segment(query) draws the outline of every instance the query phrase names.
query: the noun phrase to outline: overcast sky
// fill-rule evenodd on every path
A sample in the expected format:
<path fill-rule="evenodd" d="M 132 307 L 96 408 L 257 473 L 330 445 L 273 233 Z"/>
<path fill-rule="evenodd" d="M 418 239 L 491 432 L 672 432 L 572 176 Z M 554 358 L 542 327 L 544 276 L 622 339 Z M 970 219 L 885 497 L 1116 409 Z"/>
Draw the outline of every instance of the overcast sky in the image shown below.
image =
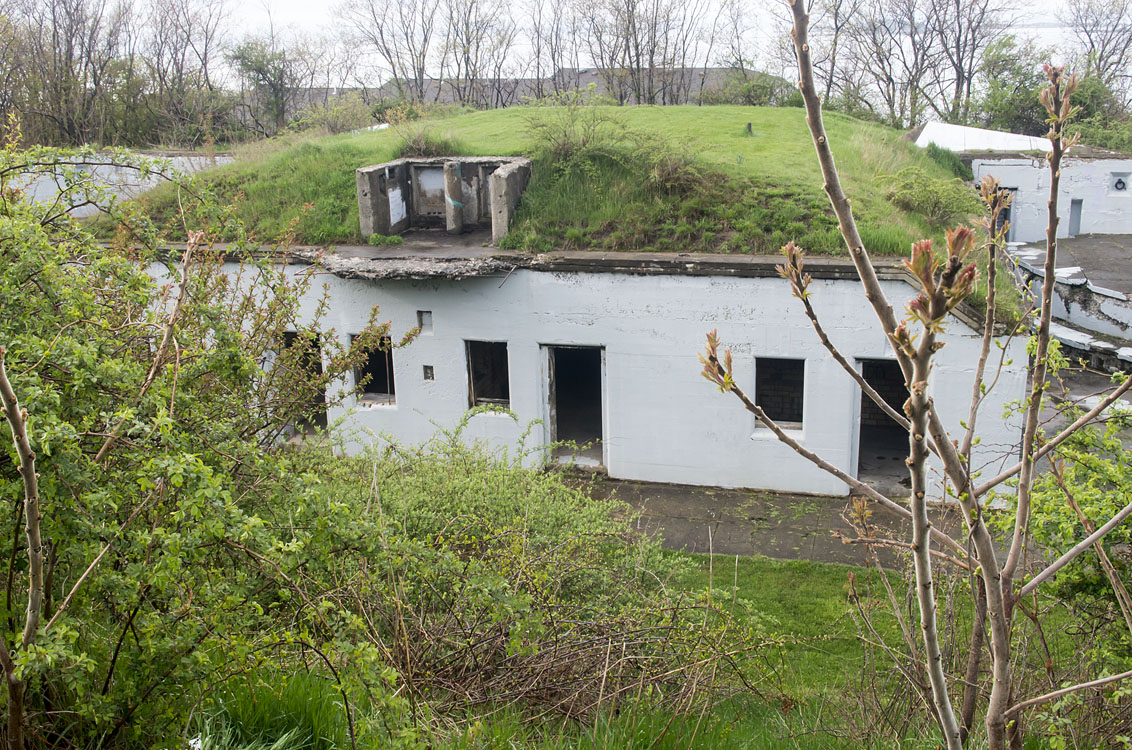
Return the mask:
<path fill-rule="evenodd" d="M 232 29 L 237 35 L 266 33 L 270 24 L 278 31 L 288 29 L 306 33 L 334 32 L 335 10 L 341 0 L 230 0 L 229 8 L 232 15 Z M 1019 37 L 1033 37 L 1042 46 L 1063 46 L 1066 41 L 1064 33 L 1059 28 L 1055 14 L 1060 0 L 1014 0 L 1019 6 L 1016 16 L 1018 20 L 1012 31 Z M 777 0 L 752 0 L 751 8 L 767 8 Z M 773 45 L 769 39 L 758 39 L 761 50 Z"/>

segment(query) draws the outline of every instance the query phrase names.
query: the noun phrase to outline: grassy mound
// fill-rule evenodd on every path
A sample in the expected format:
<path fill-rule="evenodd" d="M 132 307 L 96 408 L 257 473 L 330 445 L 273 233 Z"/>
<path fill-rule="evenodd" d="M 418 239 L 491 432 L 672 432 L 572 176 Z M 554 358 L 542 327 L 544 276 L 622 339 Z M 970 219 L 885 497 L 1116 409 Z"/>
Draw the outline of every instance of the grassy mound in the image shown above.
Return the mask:
<path fill-rule="evenodd" d="M 843 247 L 821 185 L 821 179 L 802 111 L 790 108 L 714 107 L 566 107 L 524 107 L 469 113 L 398 128 L 307 140 L 276 141 L 243 149 L 235 163 L 204 173 L 201 178 L 238 205 L 245 224 L 263 241 L 277 240 L 298 217 L 295 241 L 314 244 L 360 243 L 354 176 L 355 168 L 396 158 L 409 140 L 445 144 L 467 155 L 530 155 L 536 161 L 533 177 L 507 243 L 510 248 L 534 252 L 563 249 L 768 253 L 792 239 L 813 253 L 840 253 Z M 888 178 L 906 167 L 917 167 L 930 177 L 948 178 L 948 171 L 901 138 L 898 131 L 829 112 L 825 120 L 847 191 L 852 195 L 865 240 L 875 254 L 903 254 L 913 239 L 936 234 L 920 217 L 897 208 L 886 200 Z M 154 190 L 144 200 L 161 216 L 177 218 L 177 200 L 172 188 Z M 573 140 L 574 149 L 563 159 L 561 137 Z"/>

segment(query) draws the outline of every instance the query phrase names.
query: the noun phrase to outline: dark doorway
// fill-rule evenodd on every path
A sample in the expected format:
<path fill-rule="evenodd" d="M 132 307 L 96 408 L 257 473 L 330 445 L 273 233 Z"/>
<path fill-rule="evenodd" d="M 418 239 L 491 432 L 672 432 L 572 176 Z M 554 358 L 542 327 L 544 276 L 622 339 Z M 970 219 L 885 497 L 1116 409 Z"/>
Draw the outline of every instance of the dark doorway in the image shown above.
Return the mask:
<path fill-rule="evenodd" d="M 1013 223 L 1011 220 L 1013 202 L 1017 197 L 1017 188 L 1009 188 L 1003 188 L 1010 192 L 1011 198 L 1010 204 L 999 214 L 995 229 L 997 231 L 1002 229 L 1003 225 L 1007 225 L 1006 242 L 1014 241 L 1015 232 Z"/>
<path fill-rule="evenodd" d="M 550 408 L 552 441 L 574 444 L 556 450 L 556 455 L 577 457 L 579 463 L 598 465 L 603 464 L 602 447 L 602 349 L 598 347 L 568 347 L 556 346 L 548 348 L 550 364 Z"/>
<path fill-rule="evenodd" d="M 909 482 L 906 461 L 909 447 L 907 431 L 887 414 L 863 392 L 861 396 L 858 456 L 858 479 L 872 485 L 884 485 L 890 493 L 902 487 L 906 492 Z M 908 396 L 902 371 L 897 362 L 890 360 L 861 360 L 861 373 L 866 382 L 898 413 L 903 413 L 903 405 Z"/>
<path fill-rule="evenodd" d="M 309 405 L 301 408 L 293 426 L 297 433 L 307 433 L 319 428 L 325 429 L 328 425 L 325 389 L 321 380 L 323 373 L 320 344 L 317 337 L 286 330 L 283 335 L 283 343 L 286 350 L 298 352 L 288 363 L 294 368 L 291 374 L 298 382 L 296 395 Z"/>

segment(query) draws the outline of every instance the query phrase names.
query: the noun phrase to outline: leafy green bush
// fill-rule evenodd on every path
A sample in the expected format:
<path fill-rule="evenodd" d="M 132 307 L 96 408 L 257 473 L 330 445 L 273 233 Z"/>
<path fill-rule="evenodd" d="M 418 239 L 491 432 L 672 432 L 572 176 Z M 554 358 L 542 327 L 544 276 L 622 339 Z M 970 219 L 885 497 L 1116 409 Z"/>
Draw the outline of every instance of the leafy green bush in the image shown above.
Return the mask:
<path fill-rule="evenodd" d="M 970 165 L 966 163 L 953 151 L 939 146 L 931 141 L 925 149 L 927 155 L 934 161 L 952 172 L 956 177 L 965 181 L 973 181 L 973 173 Z"/>
<path fill-rule="evenodd" d="M 1132 151 L 1132 121 L 1110 118 L 1098 115 L 1080 120 L 1075 123 L 1075 131 L 1080 133 L 1082 143 L 1086 145 L 1128 153 Z"/>
<path fill-rule="evenodd" d="M 903 209 L 920 215 L 931 225 L 938 228 L 979 213 L 981 206 L 975 192 L 959 178 L 948 180 L 931 178 L 919 167 L 907 167 L 891 177 L 892 182 L 886 197 L 895 205 Z"/>
<path fill-rule="evenodd" d="M 430 127 L 426 124 L 405 123 L 396 126 L 402 142 L 395 148 L 395 157 L 400 158 L 428 158 L 459 155 L 465 152 L 465 148 L 450 134 L 439 135 Z"/>
<path fill-rule="evenodd" d="M 755 71 L 731 71 L 722 88 L 706 90 L 703 94 L 703 103 L 712 105 L 729 104 L 753 106 L 801 107 L 803 103 L 801 93 L 796 86 L 781 77 Z"/>
<path fill-rule="evenodd" d="M 367 239 L 367 243 L 372 246 L 391 246 L 403 244 L 405 238 L 400 235 L 394 235 L 372 234 Z"/>
<path fill-rule="evenodd" d="M 334 98 L 323 104 L 315 104 L 302 112 L 296 120 L 291 123 L 290 128 L 300 131 L 313 130 L 334 135 L 359 129 L 376 123 L 371 110 L 356 93 L 349 93 Z"/>

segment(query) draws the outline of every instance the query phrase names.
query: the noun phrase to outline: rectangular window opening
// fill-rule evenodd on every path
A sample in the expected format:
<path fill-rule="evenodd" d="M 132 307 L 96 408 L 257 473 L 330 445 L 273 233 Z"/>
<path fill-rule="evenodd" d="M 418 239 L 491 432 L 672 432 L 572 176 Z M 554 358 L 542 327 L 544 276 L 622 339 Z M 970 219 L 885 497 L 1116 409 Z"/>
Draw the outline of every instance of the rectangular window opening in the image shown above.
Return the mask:
<path fill-rule="evenodd" d="M 433 331 L 433 315 L 431 311 L 423 310 L 417 310 L 417 316 L 418 326 L 420 330 L 421 334 L 431 334 Z"/>
<path fill-rule="evenodd" d="M 507 348 L 506 342 L 466 341 L 469 383 L 469 402 L 471 406 L 490 405 L 509 407 L 509 382 Z"/>
<path fill-rule="evenodd" d="M 383 337 L 379 346 L 370 352 L 366 361 L 361 368 L 355 371 L 355 382 L 362 387 L 358 395 L 359 402 L 373 404 L 396 404 L 395 381 L 391 340 L 389 337 Z"/>
<path fill-rule="evenodd" d="M 804 390 L 804 360 L 772 358 L 761 357 L 756 359 L 755 403 L 773 420 L 781 426 L 786 428 L 801 429 L 803 420 Z"/>

